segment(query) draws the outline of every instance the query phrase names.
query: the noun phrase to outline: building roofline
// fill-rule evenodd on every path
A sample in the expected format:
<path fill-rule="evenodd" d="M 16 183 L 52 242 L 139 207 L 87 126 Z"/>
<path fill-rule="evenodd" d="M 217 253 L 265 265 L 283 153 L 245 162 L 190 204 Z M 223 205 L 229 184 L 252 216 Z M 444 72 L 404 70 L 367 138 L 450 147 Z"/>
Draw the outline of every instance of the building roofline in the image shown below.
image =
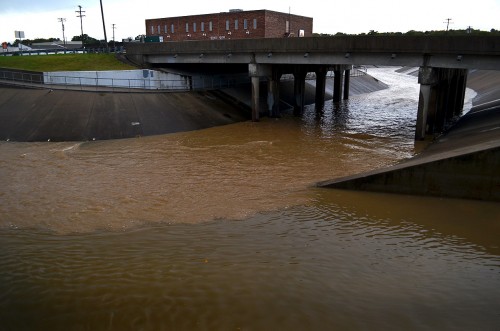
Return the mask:
<path fill-rule="evenodd" d="M 199 17 L 205 16 L 209 16 L 213 15 L 214 16 L 222 14 L 240 14 L 245 13 L 262 12 L 267 13 L 265 12 L 275 13 L 293 16 L 297 17 L 313 19 L 312 17 L 305 16 L 294 14 L 264 9 L 259 9 L 261 10 L 249 10 L 247 11 L 245 10 L 233 12 L 227 11 L 211 13 L 201 14 L 190 15 L 176 16 L 168 17 L 164 17 L 150 18 L 145 20 L 148 21 L 152 20 L 171 19 L 175 19 Z"/>

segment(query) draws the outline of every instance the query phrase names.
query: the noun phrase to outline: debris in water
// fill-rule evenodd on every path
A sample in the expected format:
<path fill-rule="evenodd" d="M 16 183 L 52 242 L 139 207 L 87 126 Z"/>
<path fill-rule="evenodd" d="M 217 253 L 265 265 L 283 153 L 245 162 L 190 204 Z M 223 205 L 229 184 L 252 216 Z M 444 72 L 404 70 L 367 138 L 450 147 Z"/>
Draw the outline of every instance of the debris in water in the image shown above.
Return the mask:
<path fill-rule="evenodd" d="M 140 122 L 131 122 L 131 125 L 134 126 L 140 125 Z"/>

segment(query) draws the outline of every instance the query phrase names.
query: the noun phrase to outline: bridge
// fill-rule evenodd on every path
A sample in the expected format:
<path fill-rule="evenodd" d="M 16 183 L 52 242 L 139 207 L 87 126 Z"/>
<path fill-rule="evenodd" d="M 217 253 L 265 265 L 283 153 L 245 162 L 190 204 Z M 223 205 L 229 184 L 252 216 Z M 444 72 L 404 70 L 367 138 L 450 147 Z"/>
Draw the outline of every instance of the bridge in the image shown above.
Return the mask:
<path fill-rule="evenodd" d="M 305 77 L 308 72 L 316 72 L 316 102 L 320 107 L 324 102 L 326 78 L 327 71 L 334 71 L 334 103 L 349 98 L 349 83 L 350 71 L 354 65 L 407 66 L 420 67 L 418 79 L 420 90 L 415 139 L 424 139 L 426 135 L 442 131 L 449 120 L 460 113 L 463 108 L 468 69 L 500 70 L 500 38 L 493 36 L 398 36 L 350 36 L 262 39 L 215 40 L 180 42 L 152 43 L 127 43 L 127 58 L 135 63 L 163 67 L 188 67 L 192 70 L 231 71 L 248 72 L 252 85 L 252 119 L 257 122 L 259 115 L 260 80 L 267 80 L 267 99 L 269 115 L 279 114 L 279 89 L 280 77 L 284 74 L 294 74 L 295 110 L 300 113 L 304 106 Z"/>

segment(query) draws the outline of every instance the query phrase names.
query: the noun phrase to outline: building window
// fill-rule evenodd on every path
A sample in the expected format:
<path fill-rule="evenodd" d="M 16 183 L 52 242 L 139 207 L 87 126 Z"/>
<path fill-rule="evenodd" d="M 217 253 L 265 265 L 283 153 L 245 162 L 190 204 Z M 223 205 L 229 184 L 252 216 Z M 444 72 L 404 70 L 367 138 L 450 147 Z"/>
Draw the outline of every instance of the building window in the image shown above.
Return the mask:
<path fill-rule="evenodd" d="M 162 33 L 161 32 L 161 28 L 159 24 L 157 27 L 158 34 Z"/>
<path fill-rule="evenodd" d="M 204 32 L 205 31 L 204 22 L 201 22 L 201 32 Z"/>
<path fill-rule="evenodd" d="M 197 27 L 195 21 L 193 24 L 193 32 L 196 32 L 197 31 Z"/>
<path fill-rule="evenodd" d="M 257 19 L 253 19 L 253 29 L 257 29 Z"/>
<path fill-rule="evenodd" d="M 230 21 L 228 20 L 226 20 L 226 30 L 229 31 L 230 27 Z"/>
<path fill-rule="evenodd" d="M 151 26 L 151 34 L 154 34 L 154 26 Z"/>
<path fill-rule="evenodd" d="M 244 29 L 247 30 L 248 28 L 248 20 L 246 19 L 245 18 L 243 24 L 244 22 Z"/>
<path fill-rule="evenodd" d="M 171 24 L 171 33 L 174 33 L 174 24 Z"/>
<path fill-rule="evenodd" d="M 213 24 L 211 20 L 209 23 L 209 31 L 212 32 L 213 30 Z"/>
<path fill-rule="evenodd" d="M 238 30 L 238 19 L 235 19 L 234 24 L 234 29 L 237 30 Z"/>
<path fill-rule="evenodd" d="M 289 34 L 290 32 L 290 23 L 287 19 L 286 23 L 285 32 Z"/>
<path fill-rule="evenodd" d="M 164 32 L 167 33 L 168 33 L 168 25 L 165 24 L 164 27 Z"/>

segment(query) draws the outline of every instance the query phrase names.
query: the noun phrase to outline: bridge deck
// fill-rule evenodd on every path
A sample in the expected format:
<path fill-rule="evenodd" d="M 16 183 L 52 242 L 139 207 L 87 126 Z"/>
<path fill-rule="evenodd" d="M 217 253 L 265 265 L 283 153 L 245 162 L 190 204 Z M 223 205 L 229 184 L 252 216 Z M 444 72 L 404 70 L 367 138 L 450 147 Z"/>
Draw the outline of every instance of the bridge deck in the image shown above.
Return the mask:
<path fill-rule="evenodd" d="M 495 36 L 338 36 L 332 37 L 220 40 L 153 43 L 127 43 L 127 56 L 136 60 L 157 64 L 167 63 L 171 64 L 182 63 L 232 63 L 293 64 L 335 64 L 415 66 L 431 66 L 447 68 L 479 69 L 500 70 L 500 38 Z"/>

